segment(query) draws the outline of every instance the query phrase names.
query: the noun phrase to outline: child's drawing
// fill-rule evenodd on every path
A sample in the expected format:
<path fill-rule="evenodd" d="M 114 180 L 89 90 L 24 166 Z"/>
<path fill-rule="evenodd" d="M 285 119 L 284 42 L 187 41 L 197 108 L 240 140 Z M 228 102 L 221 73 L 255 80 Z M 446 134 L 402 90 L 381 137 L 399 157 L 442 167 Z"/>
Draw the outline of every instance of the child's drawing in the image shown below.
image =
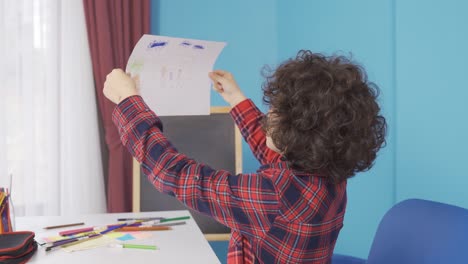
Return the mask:
<path fill-rule="evenodd" d="M 174 115 L 204 115 L 209 114 L 210 104 L 210 95 L 211 91 L 208 73 L 213 70 L 213 64 L 226 43 L 182 38 L 176 38 L 164 36 L 144 35 L 139 41 L 135 47 L 128 61 L 126 71 L 133 74 L 138 74 L 140 78 L 140 84 L 141 94 L 149 106 L 157 110 L 157 114 L 161 116 Z"/>

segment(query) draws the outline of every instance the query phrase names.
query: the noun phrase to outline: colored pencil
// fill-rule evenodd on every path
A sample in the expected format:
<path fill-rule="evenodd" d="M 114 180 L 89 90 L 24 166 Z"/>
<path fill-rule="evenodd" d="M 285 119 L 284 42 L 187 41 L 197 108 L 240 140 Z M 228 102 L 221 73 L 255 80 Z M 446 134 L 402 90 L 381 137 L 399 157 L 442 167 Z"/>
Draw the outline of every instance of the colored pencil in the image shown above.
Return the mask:
<path fill-rule="evenodd" d="M 75 226 L 83 225 L 86 223 L 81 222 L 79 223 L 63 224 L 64 225 L 49 226 L 43 228 L 45 229 L 52 229 L 61 228 Z"/>
<path fill-rule="evenodd" d="M 172 221 L 185 220 L 190 219 L 190 216 L 185 216 L 181 217 L 169 218 L 161 219 L 160 222 L 161 223 Z"/>
<path fill-rule="evenodd" d="M 183 222 L 167 223 L 162 223 L 154 225 L 152 226 L 174 226 L 181 225 L 185 225 L 186 223 L 184 220 Z"/>
<path fill-rule="evenodd" d="M 105 230 L 101 232 L 100 233 L 100 234 L 104 234 L 112 231 L 117 229 L 121 229 L 121 228 L 126 226 L 130 224 L 128 223 L 125 223 L 118 225 L 110 227 L 109 227 Z M 132 222 L 131 224 L 133 224 Z"/>
<path fill-rule="evenodd" d="M 97 228 L 93 227 L 89 227 L 85 228 L 77 229 L 63 231 L 59 232 L 59 235 L 62 236 L 69 236 L 81 233 L 89 232 L 97 230 Z"/>
<path fill-rule="evenodd" d="M 80 237 L 73 238 L 66 240 L 62 240 L 53 242 L 52 245 L 46 246 L 45 251 L 49 251 L 56 247 L 68 245 L 72 243 L 78 242 L 83 242 L 101 235 L 102 234 L 90 234 L 92 235 L 88 235 Z"/>
<path fill-rule="evenodd" d="M 123 227 L 127 225 L 127 222 L 123 224 L 119 225 L 108 228 L 105 230 L 98 233 L 93 233 L 75 237 L 59 240 L 55 241 L 51 243 L 46 246 L 46 251 L 50 251 L 53 248 L 60 246 L 68 245 L 68 244 L 77 242 L 78 241 L 82 242 L 82 240 L 102 235 L 106 233 L 110 232 Z"/>
<path fill-rule="evenodd" d="M 135 226 L 137 227 L 131 226 L 126 226 L 128 227 L 123 227 L 118 230 L 121 231 L 127 232 L 132 231 L 163 231 L 170 230 L 173 229 L 169 226 L 139 226 L 141 227 Z"/>
<path fill-rule="evenodd" d="M 140 221 L 157 220 L 161 220 L 165 218 L 161 217 L 139 217 L 141 218 L 135 217 L 137 218 L 118 218 L 117 221 Z"/>
<path fill-rule="evenodd" d="M 147 245 L 131 244 L 118 244 L 117 247 L 128 248 L 138 249 L 142 249 L 157 250 L 157 247 L 154 245 Z"/>

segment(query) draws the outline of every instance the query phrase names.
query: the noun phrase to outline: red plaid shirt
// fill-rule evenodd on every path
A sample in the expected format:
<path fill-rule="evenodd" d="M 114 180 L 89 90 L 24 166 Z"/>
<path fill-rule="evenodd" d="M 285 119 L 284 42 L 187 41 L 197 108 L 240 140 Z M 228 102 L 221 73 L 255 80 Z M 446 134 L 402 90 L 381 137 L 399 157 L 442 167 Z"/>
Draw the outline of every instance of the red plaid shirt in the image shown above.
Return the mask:
<path fill-rule="evenodd" d="M 324 178 L 294 170 L 276 153 L 266 147 L 266 138 L 260 124 L 263 115 L 250 100 L 245 100 L 231 110 L 231 114 L 256 157 L 262 165 L 256 173 L 234 175 L 224 170 L 215 170 L 206 165 L 197 162 L 178 152 L 162 133 L 162 123 L 154 112 L 149 109 L 140 96 L 132 96 L 120 103 L 113 113 L 113 121 L 117 126 L 123 143 L 142 165 L 142 169 L 157 190 L 176 197 L 187 206 L 210 216 L 233 230 L 229 246 L 228 263 L 330 263 L 332 253 L 339 232 L 342 227 L 346 204 L 346 182 L 335 185 L 331 184 Z"/>

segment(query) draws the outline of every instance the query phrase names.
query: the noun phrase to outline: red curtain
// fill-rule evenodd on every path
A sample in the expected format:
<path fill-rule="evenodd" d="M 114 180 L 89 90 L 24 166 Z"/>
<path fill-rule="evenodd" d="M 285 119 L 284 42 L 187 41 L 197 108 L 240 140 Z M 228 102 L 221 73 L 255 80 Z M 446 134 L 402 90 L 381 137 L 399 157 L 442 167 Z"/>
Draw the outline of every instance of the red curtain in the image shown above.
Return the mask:
<path fill-rule="evenodd" d="M 89 44 L 91 53 L 95 85 L 101 119 L 103 123 L 106 145 L 108 149 L 108 160 L 104 162 L 104 167 L 107 163 L 108 170 L 107 181 L 107 212 L 127 212 L 132 210 L 132 160 L 130 154 L 121 144 L 118 133 L 112 122 L 111 117 L 115 105 L 104 97 L 102 90 L 106 76 L 113 68 L 121 68 L 125 70 L 127 60 L 135 44 L 143 34 L 149 33 L 150 27 L 150 0 L 83 0 L 87 27 Z"/>

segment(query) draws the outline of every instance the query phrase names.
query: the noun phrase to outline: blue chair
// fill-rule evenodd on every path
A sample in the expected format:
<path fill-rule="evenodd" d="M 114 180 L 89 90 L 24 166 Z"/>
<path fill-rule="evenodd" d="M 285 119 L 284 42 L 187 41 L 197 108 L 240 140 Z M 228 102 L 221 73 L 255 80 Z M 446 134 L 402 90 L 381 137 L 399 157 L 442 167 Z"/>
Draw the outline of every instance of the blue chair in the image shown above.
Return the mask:
<path fill-rule="evenodd" d="M 227 259 L 228 247 L 229 241 L 208 241 L 213 250 L 222 264 L 226 264 L 227 263 Z"/>
<path fill-rule="evenodd" d="M 416 199 L 410 199 L 399 203 L 390 209 L 385 215 L 380 223 L 373 242 L 367 261 L 362 259 L 340 255 L 334 255 L 331 263 L 336 264 L 436 264 L 449 264 L 468 263 L 468 210 L 463 208 L 441 203 Z"/>

